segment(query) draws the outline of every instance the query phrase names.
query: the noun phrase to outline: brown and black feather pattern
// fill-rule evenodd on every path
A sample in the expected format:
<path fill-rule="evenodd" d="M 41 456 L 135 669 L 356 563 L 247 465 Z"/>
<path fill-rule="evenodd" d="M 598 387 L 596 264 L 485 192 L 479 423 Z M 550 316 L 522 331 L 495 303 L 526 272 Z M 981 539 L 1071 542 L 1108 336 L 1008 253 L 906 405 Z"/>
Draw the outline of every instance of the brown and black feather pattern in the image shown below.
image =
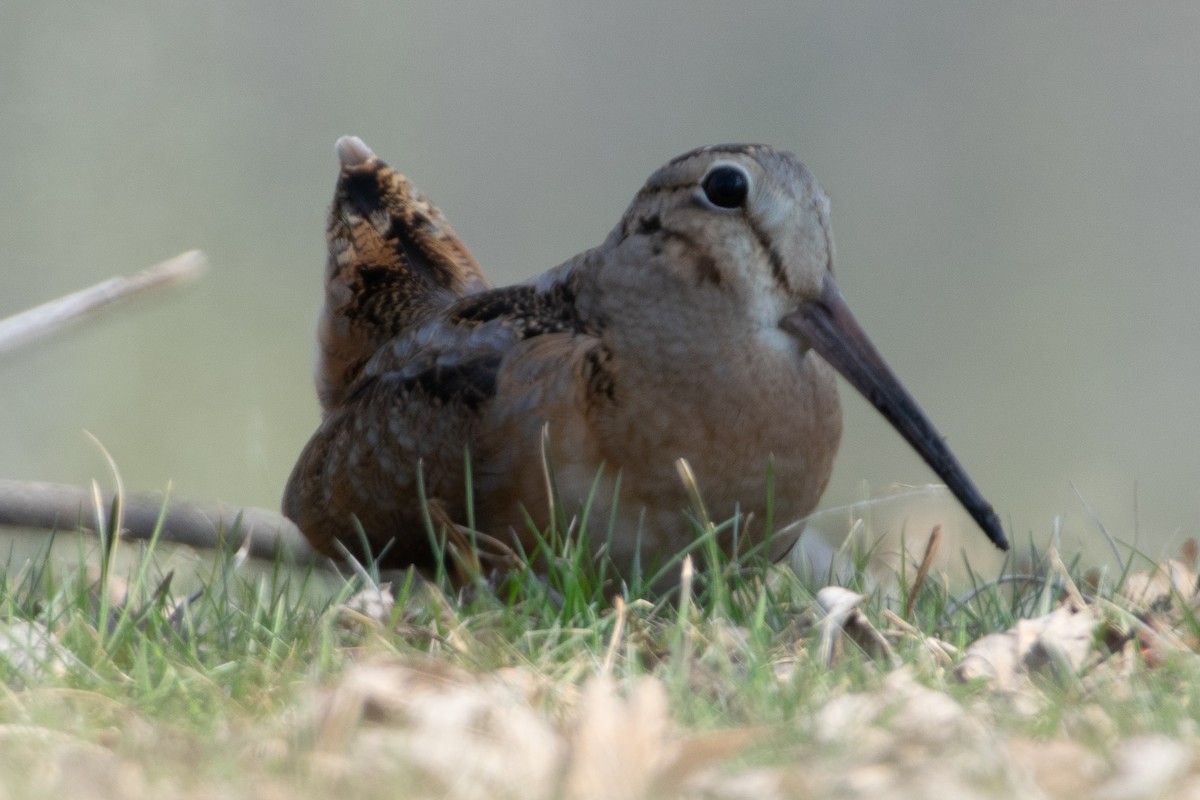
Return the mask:
<path fill-rule="evenodd" d="M 316 379 L 325 419 L 298 459 L 285 491 L 283 508 L 322 554 L 337 556 L 336 540 L 361 558 L 354 520 L 364 529 L 372 555 L 385 565 L 430 568 L 434 564 L 418 482 L 418 467 L 436 525 L 465 521 L 465 455 L 472 450 L 482 480 L 487 481 L 486 436 L 480 428 L 497 393 L 500 365 L 513 346 L 531 337 L 554 333 L 572 335 L 586 332 L 567 281 L 542 290 L 526 284 L 494 290 L 436 206 L 420 195 L 406 178 L 385 165 L 357 139 L 338 142 L 342 166 L 329 219 L 326 299 L 319 325 L 320 347 Z"/>

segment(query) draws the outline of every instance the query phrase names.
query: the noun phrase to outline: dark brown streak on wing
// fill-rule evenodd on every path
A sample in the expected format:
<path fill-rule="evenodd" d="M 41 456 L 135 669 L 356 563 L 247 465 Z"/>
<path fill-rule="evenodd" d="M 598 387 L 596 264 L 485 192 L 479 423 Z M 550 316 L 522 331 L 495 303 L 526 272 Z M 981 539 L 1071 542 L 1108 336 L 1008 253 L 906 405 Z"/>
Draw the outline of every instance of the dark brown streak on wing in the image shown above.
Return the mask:
<path fill-rule="evenodd" d="M 329 259 L 326 274 L 326 301 L 321 320 L 321 358 L 318 370 L 318 390 L 326 413 L 339 404 L 378 348 L 464 296 L 490 287 L 473 258 L 438 209 L 403 176 L 375 157 L 341 169 L 328 222 Z"/>
<path fill-rule="evenodd" d="M 575 304 L 575 295 L 571 285 L 563 282 L 546 291 L 539 291 L 532 285 L 520 285 L 492 290 L 467 297 L 455 304 L 446 315 L 452 324 L 473 327 L 498 320 L 505 329 L 512 332 L 516 341 L 543 334 L 566 332 L 585 332 L 590 328 L 580 315 Z"/>
<path fill-rule="evenodd" d="M 420 195 L 405 178 L 379 162 L 376 168 L 360 167 L 343 170 L 330 219 L 330 242 L 345 234 L 353 243 L 357 259 L 336 268 L 340 277 L 350 283 L 352 301 L 343 306 L 345 316 L 376 326 L 380 343 L 401 333 L 432 309 L 444 307 L 469 292 L 488 286 L 472 257 L 443 220 L 435 226 L 429 215 L 441 213 Z M 382 216 L 388 224 L 382 232 L 375 227 Z"/>
<path fill-rule="evenodd" d="M 428 286 L 446 289 L 460 295 L 483 280 L 472 256 L 453 233 L 437 208 L 427 200 L 402 176 L 380 163 L 379 168 L 368 172 L 360 168 L 345 170 L 339 184 L 336 200 L 352 208 L 365 219 L 383 212 L 391 222 L 382 237 L 394 246 L 398 263 L 402 263 Z"/>

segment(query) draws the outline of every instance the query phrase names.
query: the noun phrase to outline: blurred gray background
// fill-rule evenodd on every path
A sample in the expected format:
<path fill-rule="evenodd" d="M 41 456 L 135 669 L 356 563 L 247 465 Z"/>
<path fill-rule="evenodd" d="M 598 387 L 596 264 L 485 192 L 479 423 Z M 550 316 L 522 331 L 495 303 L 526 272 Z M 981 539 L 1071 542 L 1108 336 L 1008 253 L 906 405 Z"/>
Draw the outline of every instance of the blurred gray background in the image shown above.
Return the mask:
<path fill-rule="evenodd" d="M 1058 516 L 1068 539 L 1093 547 L 1097 538 L 1072 483 L 1115 534 L 1157 552 L 1196 532 L 1200 516 L 1200 313 L 1200 9 L 1194 6 L 942 3 L 327 3 L 69 3 L 0 1 L 0 316 L 199 246 L 208 252 L 213 269 L 196 290 L 114 316 L 0 360 L 0 477 L 111 484 L 104 461 L 82 431 L 91 431 L 113 455 L 128 486 L 151 490 L 172 482 L 178 495 L 276 507 L 293 460 L 319 419 L 310 373 L 323 263 L 323 223 L 336 172 L 333 141 L 356 133 L 437 201 L 497 283 L 524 279 L 600 242 L 647 175 L 663 161 L 697 144 L 761 140 L 797 152 L 833 198 L 840 285 L 859 318 L 1018 537 L 1047 538 Z M 825 508 L 933 476 L 863 401 L 844 389 L 848 428 Z"/>

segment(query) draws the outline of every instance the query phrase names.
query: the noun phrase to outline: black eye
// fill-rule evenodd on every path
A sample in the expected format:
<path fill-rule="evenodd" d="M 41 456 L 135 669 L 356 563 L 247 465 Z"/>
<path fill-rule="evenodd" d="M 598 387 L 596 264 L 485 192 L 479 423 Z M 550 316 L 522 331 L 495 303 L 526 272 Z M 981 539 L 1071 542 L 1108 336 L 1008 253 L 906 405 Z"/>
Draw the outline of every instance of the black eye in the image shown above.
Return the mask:
<path fill-rule="evenodd" d="M 748 176 L 740 169 L 730 166 L 723 166 L 712 170 L 703 180 L 702 187 L 708 200 L 718 207 L 730 209 L 740 207 L 745 201 L 749 188 Z"/>

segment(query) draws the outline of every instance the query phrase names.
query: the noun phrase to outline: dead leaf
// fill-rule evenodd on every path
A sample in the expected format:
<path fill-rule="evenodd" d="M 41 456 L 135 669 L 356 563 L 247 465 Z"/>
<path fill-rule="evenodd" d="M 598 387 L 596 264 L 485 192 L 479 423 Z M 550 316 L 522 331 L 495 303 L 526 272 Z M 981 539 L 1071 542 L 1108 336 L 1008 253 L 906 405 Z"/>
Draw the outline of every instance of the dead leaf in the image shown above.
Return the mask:
<path fill-rule="evenodd" d="M 1153 570 L 1132 573 L 1125 580 L 1120 593 L 1127 603 L 1130 610 L 1139 613 L 1174 610 L 1177 599 L 1186 605 L 1196 598 L 1198 577 L 1196 571 L 1185 562 L 1177 559 L 1169 559 L 1156 565 Z"/>
<path fill-rule="evenodd" d="M 829 586 L 817 591 L 816 600 L 824 615 L 818 623 L 820 631 L 820 656 L 822 663 L 832 664 L 840 651 L 840 639 L 839 634 L 843 634 L 868 655 L 875 658 L 885 657 L 893 664 L 898 663 L 898 657 L 887 641 L 857 607 L 866 597 L 837 586 Z"/>
<path fill-rule="evenodd" d="M 1080 608 L 1071 602 L 1040 618 L 1019 620 L 1015 627 L 1005 632 L 984 636 L 969 647 L 956 672 L 958 679 L 965 682 L 980 679 L 987 680 L 994 690 L 1012 691 L 1022 687 L 1024 678 L 1030 674 L 1050 668 L 1068 670 L 1073 675 L 1080 670 L 1093 650 L 1096 630 L 1104 622 L 1098 611 L 1090 607 Z"/>

